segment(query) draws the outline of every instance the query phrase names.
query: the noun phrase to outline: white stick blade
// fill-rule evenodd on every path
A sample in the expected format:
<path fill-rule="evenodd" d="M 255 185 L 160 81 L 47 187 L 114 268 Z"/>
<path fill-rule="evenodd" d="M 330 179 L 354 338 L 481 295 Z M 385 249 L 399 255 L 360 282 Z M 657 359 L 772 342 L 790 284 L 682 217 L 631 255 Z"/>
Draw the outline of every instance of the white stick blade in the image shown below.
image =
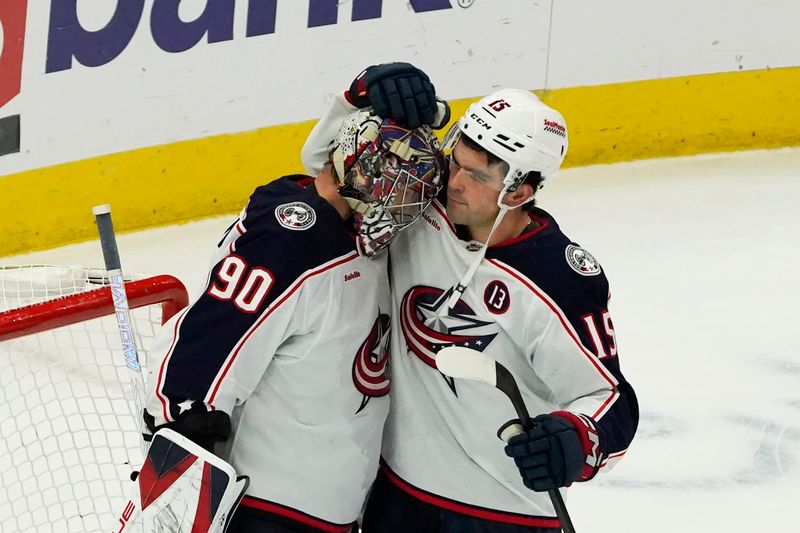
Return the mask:
<path fill-rule="evenodd" d="M 449 346 L 439 351 L 436 355 L 436 366 L 444 374 L 451 377 L 481 381 L 496 387 L 496 363 L 492 358 L 481 352 L 469 348 L 457 346 Z"/>

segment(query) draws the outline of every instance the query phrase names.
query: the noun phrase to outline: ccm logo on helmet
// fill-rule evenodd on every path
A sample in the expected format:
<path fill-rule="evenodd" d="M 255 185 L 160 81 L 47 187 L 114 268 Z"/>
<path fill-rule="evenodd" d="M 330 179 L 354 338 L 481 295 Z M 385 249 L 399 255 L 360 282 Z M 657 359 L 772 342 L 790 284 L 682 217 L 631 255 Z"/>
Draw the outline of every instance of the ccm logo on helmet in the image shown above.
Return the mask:
<path fill-rule="evenodd" d="M 487 130 L 493 129 L 492 128 L 492 126 L 491 126 L 482 119 L 476 114 L 475 113 L 471 113 L 470 118 L 471 118 L 480 125 Z"/>

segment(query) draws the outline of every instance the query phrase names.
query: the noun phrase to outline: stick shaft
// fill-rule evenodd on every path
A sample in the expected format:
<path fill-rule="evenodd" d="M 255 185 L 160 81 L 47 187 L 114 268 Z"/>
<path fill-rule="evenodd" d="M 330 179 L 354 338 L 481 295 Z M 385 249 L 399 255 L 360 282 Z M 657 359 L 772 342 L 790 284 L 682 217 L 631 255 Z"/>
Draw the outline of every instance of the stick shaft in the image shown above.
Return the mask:
<path fill-rule="evenodd" d="M 521 393 L 514 377 L 508 369 L 498 362 L 495 363 L 496 371 L 496 387 L 506 394 L 512 404 L 524 429 L 530 429 L 532 425 L 530 416 L 522 397 Z"/>
<path fill-rule="evenodd" d="M 133 397 L 134 415 L 139 433 L 142 434 L 145 388 L 138 355 L 126 292 L 124 286 L 120 260 L 109 206 L 96 206 L 93 210 L 95 215 L 102 248 L 105 266 L 109 280 L 115 312 L 116 319 L 119 332 L 126 366 L 129 371 L 129 380 Z M 146 446 L 142 440 L 143 451 Z"/>
<path fill-rule="evenodd" d="M 510 371 L 500 363 L 496 363 L 497 383 L 496 387 L 506 394 L 510 400 L 524 429 L 531 429 L 534 424 L 531 419 L 516 381 Z M 558 489 L 549 489 L 548 493 L 562 528 L 565 533 L 575 533 L 575 530 L 563 499 Z"/>

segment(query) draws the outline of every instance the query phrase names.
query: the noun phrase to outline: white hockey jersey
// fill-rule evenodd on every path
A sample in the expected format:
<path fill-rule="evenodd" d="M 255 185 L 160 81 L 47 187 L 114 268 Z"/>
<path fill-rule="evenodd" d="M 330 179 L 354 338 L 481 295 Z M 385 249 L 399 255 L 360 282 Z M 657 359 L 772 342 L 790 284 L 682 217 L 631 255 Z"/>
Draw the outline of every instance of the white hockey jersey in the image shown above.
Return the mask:
<path fill-rule="evenodd" d="M 391 344 L 392 401 L 382 452 L 384 473 L 399 487 L 423 501 L 472 516 L 533 527 L 558 527 L 548 494 L 532 492 L 524 486 L 514 462 L 505 455 L 495 430 L 516 414 L 506 395 L 483 383 L 447 378 L 435 368 L 434 355 L 442 346 L 464 346 L 482 351 L 507 367 L 516 378 L 531 416 L 564 410 L 593 417 L 601 434 L 600 466 L 623 454 L 635 430 L 637 416 L 634 395 L 618 370 L 612 322 L 607 309 L 608 285 L 599 265 L 590 254 L 567 239 L 549 214 L 537 208 L 530 215 L 539 227 L 508 242 L 491 247 L 458 303 L 448 311 L 447 298 L 480 249 L 475 243 L 459 239 L 441 204 L 435 202 L 419 222 L 398 236 L 390 248 L 395 335 Z"/>
<path fill-rule="evenodd" d="M 372 260 L 357 255 L 354 237 L 333 207 L 304 185 L 310 177 L 284 177 L 256 190 L 245 210 L 219 244 L 219 252 L 202 295 L 166 325 L 154 351 L 163 357 L 149 365 L 147 410 L 158 426 L 192 414 L 220 411 L 230 415 L 234 428 L 223 455 L 239 473 L 250 476 L 250 484 L 242 505 L 284 516 L 327 531 L 348 531 L 356 519 L 378 467 L 381 432 L 388 409 L 389 382 L 384 371 L 387 361 L 390 304 L 385 256 Z"/>

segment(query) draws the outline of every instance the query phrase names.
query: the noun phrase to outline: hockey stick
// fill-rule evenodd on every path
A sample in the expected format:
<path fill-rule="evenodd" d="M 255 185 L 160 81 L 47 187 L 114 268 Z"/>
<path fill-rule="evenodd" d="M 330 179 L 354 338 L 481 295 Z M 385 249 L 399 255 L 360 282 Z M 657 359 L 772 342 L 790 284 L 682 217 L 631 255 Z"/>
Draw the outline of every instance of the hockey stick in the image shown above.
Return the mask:
<path fill-rule="evenodd" d="M 134 416 L 139 434 L 143 435 L 143 421 L 145 388 L 137 351 L 123 279 L 120 260 L 112 221 L 110 204 L 98 205 L 92 210 L 96 220 L 106 269 L 113 300 L 117 324 L 120 335 L 126 367 L 129 371 L 129 380 L 133 396 Z M 147 446 L 143 438 L 141 444 L 143 452 L 147 452 Z"/>
<path fill-rule="evenodd" d="M 515 409 L 523 428 L 530 429 L 533 424 L 514 377 L 508 369 L 484 353 L 464 347 L 456 346 L 449 346 L 439 351 L 436 355 L 436 365 L 441 372 L 449 377 L 466 379 L 483 382 L 495 387 L 504 393 L 509 398 Z M 554 507 L 562 529 L 566 533 L 576 533 L 562 497 L 558 489 L 549 489 L 548 493 Z"/>
<path fill-rule="evenodd" d="M 190 440 L 168 429 L 163 429 L 154 435 L 153 445 L 149 447 L 142 437 L 141 444 L 145 460 L 141 470 L 130 477 L 135 483 L 132 496 L 116 519 L 114 530 L 135 533 L 148 533 L 156 531 L 174 533 L 224 533 L 230 518 L 241 500 L 249 484 L 248 476 L 237 476 L 232 466 Z M 110 205 L 95 206 L 92 211 L 96 219 L 126 365 L 129 371 L 137 430 L 143 436 L 145 387 L 137 351 L 112 220 Z"/>

